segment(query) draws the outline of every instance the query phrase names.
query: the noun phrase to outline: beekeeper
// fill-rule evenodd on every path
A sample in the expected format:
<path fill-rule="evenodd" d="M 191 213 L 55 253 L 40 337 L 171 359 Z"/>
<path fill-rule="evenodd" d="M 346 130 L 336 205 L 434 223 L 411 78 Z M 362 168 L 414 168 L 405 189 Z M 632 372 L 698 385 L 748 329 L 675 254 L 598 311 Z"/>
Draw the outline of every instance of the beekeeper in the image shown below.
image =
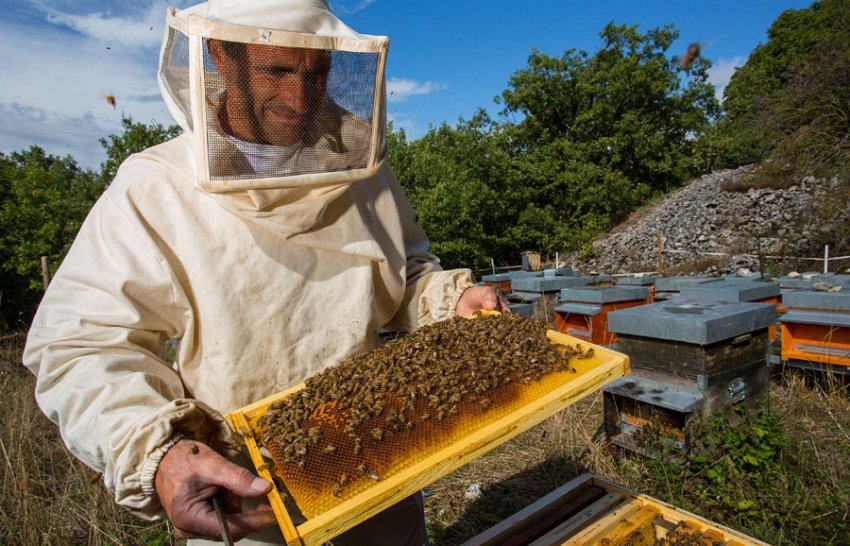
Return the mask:
<path fill-rule="evenodd" d="M 388 39 L 355 33 L 330 12 L 325 0 L 212 0 L 182 11 L 169 10 L 158 79 L 169 109 L 184 131 L 179 137 L 128 158 L 85 222 L 45 296 L 29 333 L 24 362 L 37 376 L 36 398 L 44 411 L 58 425 L 69 450 L 101 474 L 119 504 L 149 519 L 166 512 L 180 537 L 219 537 L 219 529 L 209 499 L 217 493 L 224 498 L 230 530 L 246 544 L 281 544 L 282 538 L 263 496 L 273 486 L 218 453 L 233 454 L 239 445 L 221 415 L 298 383 L 326 367 L 378 345 L 377 329 L 411 330 L 428 323 L 502 304 L 490 288 L 474 287 L 469 270 L 441 271 L 386 159 L 384 70 Z M 414 495 L 341 536 L 335 544 L 420 544 L 425 540 L 421 498 Z M 168 340 L 178 340 L 173 364 L 160 357 Z"/>

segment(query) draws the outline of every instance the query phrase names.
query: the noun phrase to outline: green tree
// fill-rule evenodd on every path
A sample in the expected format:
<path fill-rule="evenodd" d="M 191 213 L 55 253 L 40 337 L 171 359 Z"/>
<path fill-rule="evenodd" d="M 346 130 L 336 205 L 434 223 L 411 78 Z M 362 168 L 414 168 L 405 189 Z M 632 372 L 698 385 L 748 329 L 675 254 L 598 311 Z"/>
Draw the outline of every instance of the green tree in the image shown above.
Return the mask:
<path fill-rule="evenodd" d="M 140 152 L 150 147 L 166 141 L 178 135 L 181 131 L 180 127 L 176 125 L 166 127 L 157 123 L 146 124 L 134 122 L 130 115 L 122 115 L 121 125 L 123 130 L 121 134 L 112 134 L 105 138 L 101 138 L 99 142 L 106 152 L 107 158 L 105 162 L 101 164 L 101 172 L 100 176 L 103 183 L 107 186 L 113 180 L 120 164 L 131 154 Z"/>
<path fill-rule="evenodd" d="M 715 139 L 721 152 L 724 164 L 732 166 L 772 158 L 787 177 L 806 172 L 822 172 L 838 165 L 846 165 L 850 144 L 847 140 L 850 123 L 850 5 L 845 0 L 822 0 L 805 9 L 784 11 L 772 24 L 768 31 L 768 41 L 755 49 L 744 66 L 737 70 L 724 92 L 724 116 L 717 128 Z"/>
<path fill-rule="evenodd" d="M 514 73 L 501 97 L 506 118 L 519 120 L 505 126 L 512 152 L 523 174 L 522 185 L 528 189 L 513 231 L 515 240 L 526 246 L 537 240 L 539 249 L 550 252 L 583 246 L 601 232 L 622 219 L 654 193 L 665 193 L 706 168 L 695 156 L 697 139 L 706 131 L 719 108 L 707 76 L 708 61 L 699 59 L 685 75 L 678 70 L 678 59 L 665 56 L 678 33 L 670 26 L 639 33 L 636 26 L 608 24 L 600 34 L 605 45 L 592 56 L 582 51 L 568 50 L 559 58 L 532 51 L 527 67 Z"/>
<path fill-rule="evenodd" d="M 615 222 L 622 219 L 654 193 L 667 192 L 706 166 L 695 157 L 696 143 L 719 109 L 712 88 L 707 82 L 708 61 L 699 59 L 685 75 L 678 70 L 677 59 L 665 56 L 677 33 L 670 26 L 640 34 L 635 27 L 610 24 L 600 34 L 605 44 L 595 55 L 569 50 L 557 58 L 533 50 L 526 67 L 515 72 L 498 101 L 504 105 L 501 122 L 494 122 L 482 111 L 452 127 L 446 124 L 433 128 L 420 140 L 408 142 L 403 132 L 390 131 L 390 159 L 438 255 L 450 266 L 484 266 L 489 258 L 515 264 L 521 250 L 539 250 L 549 253 L 582 247 Z"/>
<path fill-rule="evenodd" d="M 2 302 L 0 306 L 0 324 L 5 328 L 27 325 L 41 296 L 42 289 L 41 256 L 47 256 L 50 264 L 55 267 L 61 262 L 88 211 L 103 189 L 103 185 L 92 172 L 79 167 L 74 159 L 69 156 L 62 158 L 46 154 L 43 149 L 33 145 L 29 150 L 0 156 L 0 259 Z"/>
<path fill-rule="evenodd" d="M 505 181 L 515 170 L 508 155 L 499 143 L 498 129 L 484 111 L 478 111 L 469 122 L 461 119 L 455 127 L 444 124 L 431 130 L 419 140 L 407 144 L 403 132 L 390 138 L 390 160 L 422 225 L 432 242 L 432 249 L 448 267 L 458 266 L 485 267 L 491 258 L 501 260 L 505 253 L 504 233 L 508 224 L 512 207 L 506 203 L 507 197 L 503 191 L 507 185 Z"/>
<path fill-rule="evenodd" d="M 699 59 L 683 79 L 676 58 L 667 58 L 666 53 L 678 34 L 670 25 L 640 34 L 636 26 L 607 24 L 600 34 L 605 45 L 593 57 L 582 51 L 569 50 L 558 59 L 533 50 L 526 67 L 514 73 L 501 97 L 507 116 L 521 116 L 513 138 L 522 151 L 558 141 L 576 150 L 575 156 L 586 162 L 621 173 L 630 180 L 656 191 L 667 191 L 678 186 L 685 178 L 696 173 L 699 167 L 692 159 L 694 138 L 703 133 L 718 110 L 712 86 L 707 83 L 708 61 Z"/>
<path fill-rule="evenodd" d="M 122 118 L 123 132 L 100 140 L 107 156 L 100 173 L 80 168 L 71 156 L 62 158 L 48 154 L 37 146 L 7 155 L 0 153 L 0 277 L 0 329 L 28 326 L 42 293 L 41 257 L 45 255 L 54 271 L 62 262 L 89 210 L 113 178 L 119 165 L 127 156 L 175 136 L 180 130 L 175 126 L 164 128 L 159 124 L 146 125 L 134 122 L 128 115 Z"/>

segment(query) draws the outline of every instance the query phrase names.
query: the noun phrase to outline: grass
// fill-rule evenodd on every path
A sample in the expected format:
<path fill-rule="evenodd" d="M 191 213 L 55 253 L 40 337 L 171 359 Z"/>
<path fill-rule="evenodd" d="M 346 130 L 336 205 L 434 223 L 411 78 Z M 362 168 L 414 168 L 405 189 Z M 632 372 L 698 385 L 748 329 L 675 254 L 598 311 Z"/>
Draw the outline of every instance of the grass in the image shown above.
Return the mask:
<path fill-rule="evenodd" d="M 67 544 L 92 546 L 125 545 L 167 546 L 177 544 L 166 522 L 146 522 L 117 507 L 100 480 L 100 475 L 76 460 L 63 445 L 55 426 L 47 420 L 37 407 L 33 395 L 35 378 L 20 364 L 24 333 L 0 336 L 0 477 L 0 544 L 18 545 Z"/>
<path fill-rule="evenodd" d="M 847 390 L 837 383 L 817 384 L 790 372 L 775 379 L 760 411 L 736 416 L 732 419 L 717 418 L 699 427 L 694 447 L 682 463 L 670 463 L 663 445 L 643 446 L 656 450 L 657 459 L 609 454 L 600 435 L 603 411 L 601 394 L 593 395 L 435 484 L 425 506 L 434 546 L 457 545 L 584 472 L 591 472 L 772 544 L 850 544 L 850 467 L 850 405 Z M 483 494 L 476 500 L 463 497 L 468 485 L 478 483 Z"/>
<path fill-rule="evenodd" d="M 772 544 L 850 544 L 850 402 L 846 388 L 837 382 L 821 383 L 787 372 L 771 384 L 771 392 L 760 412 L 740 415 L 733 420 L 716 419 L 699 428 L 698 442 L 683 464 L 670 464 L 662 457 L 655 459 L 610 455 L 600 434 L 603 416 L 602 396 L 596 393 L 432 485 L 426 501 L 426 516 L 433 546 L 458 545 L 582 473 L 591 472 Z M 0 544 L 30 545 L 45 544 L 124 545 L 166 546 L 183 543 L 174 539 L 166 522 L 145 522 L 116 507 L 95 473 L 74 459 L 63 446 L 54 426 L 40 412 L 33 401 L 33 377 L 19 364 L 24 334 L 0 337 L 0 480 Z M 473 483 L 480 487 L 480 497 L 465 494 Z"/>

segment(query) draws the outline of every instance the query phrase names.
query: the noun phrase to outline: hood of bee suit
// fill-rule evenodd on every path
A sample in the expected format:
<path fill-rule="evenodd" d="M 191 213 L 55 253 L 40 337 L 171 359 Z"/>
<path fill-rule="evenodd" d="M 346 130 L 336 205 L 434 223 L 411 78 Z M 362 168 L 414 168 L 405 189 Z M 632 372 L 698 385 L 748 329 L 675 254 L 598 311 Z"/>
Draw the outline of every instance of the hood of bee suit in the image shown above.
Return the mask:
<path fill-rule="evenodd" d="M 179 11 L 169 7 L 158 78 L 165 103 L 180 126 L 191 136 L 195 186 L 217 200 L 225 209 L 286 233 L 300 233 L 319 224 L 329 203 L 345 195 L 350 184 L 373 176 L 386 162 L 384 70 L 389 39 L 356 33 L 331 12 L 326 0 L 212 0 Z"/>

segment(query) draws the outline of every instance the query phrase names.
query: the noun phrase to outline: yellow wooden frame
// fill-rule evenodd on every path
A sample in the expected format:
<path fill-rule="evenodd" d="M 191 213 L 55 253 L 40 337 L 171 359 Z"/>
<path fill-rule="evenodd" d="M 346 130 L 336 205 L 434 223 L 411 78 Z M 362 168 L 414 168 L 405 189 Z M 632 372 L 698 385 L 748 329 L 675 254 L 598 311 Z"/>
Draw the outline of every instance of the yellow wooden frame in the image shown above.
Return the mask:
<path fill-rule="evenodd" d="M 573 366 L 580 370 L 576 378 L 536 399 L 517 410 L 434 453 L 408 468 L 381 481 L 361 493 L 318 515 L 296 526 L 275 489 L 267 495 L 287 544 L 309 546 L 320 545 L 469 462 L 491 450 L 621 376 L 628 374 L 630 369 L 628 356 L 549 329 L 547 335 L 553 343 L 572 346 L 580 345 L 584 349 L 593 348 L 594 358 L 586 360 L 573 360 Z M 227 418 L 234 430 L 242 435 L 253 463 L 259 475 L 270 481 L 274 478 L 266 465 L 254 436 L 254 424 L 272 403 L 303 388 L 304 383 L 227 414 Z"/>

